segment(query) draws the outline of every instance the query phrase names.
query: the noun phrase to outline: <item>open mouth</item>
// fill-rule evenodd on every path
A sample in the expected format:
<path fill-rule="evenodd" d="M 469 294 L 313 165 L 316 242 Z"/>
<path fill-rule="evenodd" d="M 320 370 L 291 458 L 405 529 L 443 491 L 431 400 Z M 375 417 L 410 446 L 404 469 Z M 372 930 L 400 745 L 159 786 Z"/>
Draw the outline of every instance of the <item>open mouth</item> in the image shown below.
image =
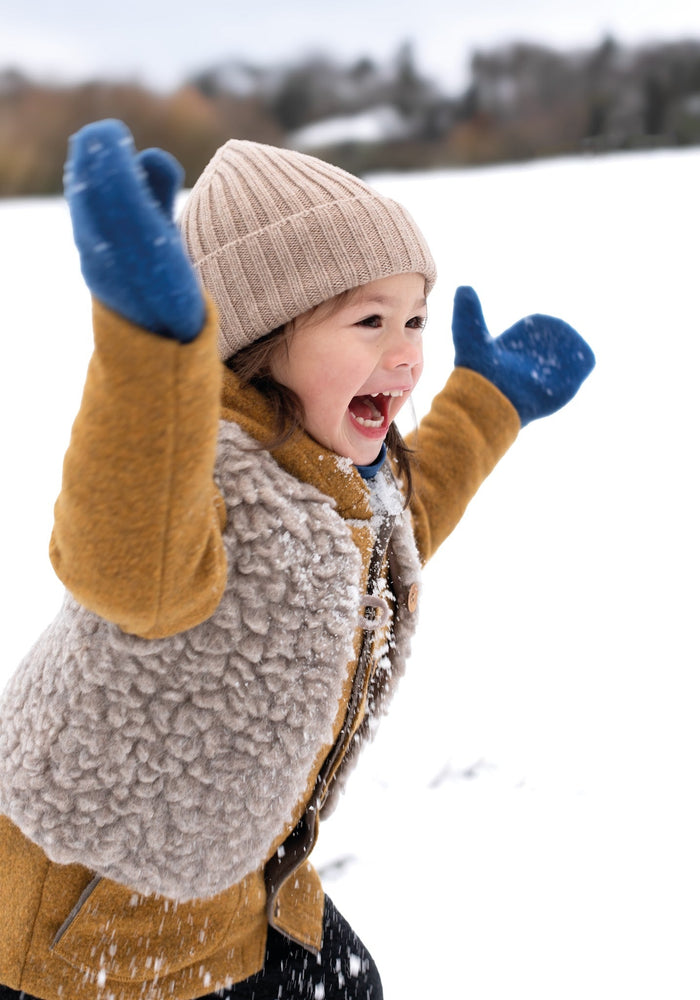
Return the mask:
<path fill-rule="evenodd" d="M 375 393 L 353 397 L 348 408 L 352 419 L 363 428 L 380 430 L 388 428 L 390 422 L 389 417 L 391 399 L 403 396 L 403 390 L 395 390 L 379 393 Z"/>

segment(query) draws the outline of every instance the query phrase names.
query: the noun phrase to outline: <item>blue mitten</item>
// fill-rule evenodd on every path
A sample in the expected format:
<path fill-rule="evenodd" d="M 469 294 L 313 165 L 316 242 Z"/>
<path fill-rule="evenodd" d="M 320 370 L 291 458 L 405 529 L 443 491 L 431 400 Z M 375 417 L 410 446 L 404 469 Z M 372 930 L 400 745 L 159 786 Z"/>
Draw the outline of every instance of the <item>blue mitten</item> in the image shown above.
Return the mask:
<path fill-rule="evenodd" d="M 136 154 L 130 132 L 122 122 L 105 119 L 86 126 L 71 137 L 64 183 L 83 275 L 92 294 L 103 303 L 132 322 L 155 333 L 184 342 L 192 341 L 203 327 L 205 316 L 204 298 L 173 219 L 174 200 L 185 176 L 182 167 L 170 154 L 155 148 Z"/>
<path fill-rule="evenodd" d="M 488 331 L 477 295 L 471 287 L 462 286 L 456 290 L 452 326 L 456 365 L 478 372 L 494 384 L 509 400 L 517 411 L 523 426 L 534 419 L 551 414 L 569 402 L 595 365 L 593 352 L 584 339 L 568 324 L 553 317 L 537 314 L 520 320 L 497 338 L 492 338 Z"/>

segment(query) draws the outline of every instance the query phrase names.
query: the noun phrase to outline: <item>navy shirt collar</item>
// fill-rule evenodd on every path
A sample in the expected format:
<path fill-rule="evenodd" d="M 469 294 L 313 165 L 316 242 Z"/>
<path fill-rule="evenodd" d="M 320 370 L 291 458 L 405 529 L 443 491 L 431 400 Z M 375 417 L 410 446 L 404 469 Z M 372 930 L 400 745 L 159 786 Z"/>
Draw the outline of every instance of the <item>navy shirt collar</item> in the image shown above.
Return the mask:
<path fill-rule="evenodd" d="M 387 453 L 386 443 L 383 443 L 379 454 L 375 462 L 370 465 L 357 465 L 356 467 L 362 478 L 366 480 L 370 479 L 376 475 L 384 464 Z"/>

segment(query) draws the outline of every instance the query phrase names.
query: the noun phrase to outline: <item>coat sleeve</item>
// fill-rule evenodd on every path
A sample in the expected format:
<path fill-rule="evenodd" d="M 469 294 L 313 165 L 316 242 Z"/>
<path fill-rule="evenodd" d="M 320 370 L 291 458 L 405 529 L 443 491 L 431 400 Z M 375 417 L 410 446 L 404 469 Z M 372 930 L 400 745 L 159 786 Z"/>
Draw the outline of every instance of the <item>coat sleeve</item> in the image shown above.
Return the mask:
<path fill-rule="evenodd" d="M 415 431 L 407 437 L 407 444 L 415 451 L 414 474 L 414 496 L 411 503 L 417 545 L 422 561 L 426 563 L 456 526 L 479 487 L 514 441 L 521 426 L 516 410 L 495 386 L 480 375 L 468 369 L 458 367 L 453 370 L 443 390 L 434 399 L 430 410 Z"/>
<path fill-rule="evenodd" d="M 216 319 L 211 308 L 203 331 L 192 343 L 184 344 L 148 333 L 95 301 L 93 310 L 95 346 L 87 374 L 83 397 L 64 462 L 62 488 L 57 502 L 49 555 L 57 575 L 80 604 L 126 631 L 147 638 L 162 637 L 193 626 L 209 617 L 221 599 L 226 577 L 226 562 L 221 535 L 225 517 L 222 499 L 213 482 L 220 400 L 221 367 L 215 352 Z"/>

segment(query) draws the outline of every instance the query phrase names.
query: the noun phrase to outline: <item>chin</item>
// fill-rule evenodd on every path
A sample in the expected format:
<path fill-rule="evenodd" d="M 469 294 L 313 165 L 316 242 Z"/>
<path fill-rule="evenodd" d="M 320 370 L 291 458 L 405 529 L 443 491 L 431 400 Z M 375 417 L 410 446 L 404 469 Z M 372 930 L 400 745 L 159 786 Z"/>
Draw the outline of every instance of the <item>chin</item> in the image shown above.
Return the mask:
<path fill-rule="evenodd" d="M 348 459 L 354 464 L 360 466 L 372 465 L 377 458 L 386 439 L 387 428 L 375 429 L 373 433 L 360 433 L 356 427 L 352 425 L 336 437 L 336 445 L 331 439 L 326 439 L 326 446 L 340 456 Z"/>
<path fill-rule="evenodd" d="M 360 466 L 371 466 L 377 459 L 381 450 L 382 444 L 384 442 L 379 442 L 377 447 L 363 455 L 357 454 L 351 458 L 354 464 Z"/>

